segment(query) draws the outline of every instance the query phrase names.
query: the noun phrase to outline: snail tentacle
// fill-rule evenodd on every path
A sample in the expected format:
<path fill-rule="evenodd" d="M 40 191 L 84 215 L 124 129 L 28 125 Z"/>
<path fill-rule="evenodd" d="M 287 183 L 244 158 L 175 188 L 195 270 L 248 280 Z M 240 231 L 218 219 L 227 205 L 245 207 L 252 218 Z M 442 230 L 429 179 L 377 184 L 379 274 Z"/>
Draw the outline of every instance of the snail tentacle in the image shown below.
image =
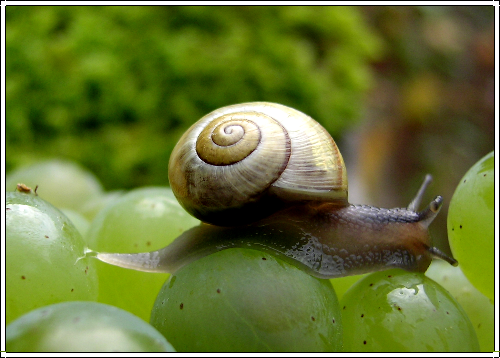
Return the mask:
<path fill-rule="evenodd" d="M 422 201 L 425 192 L 427 188 L 432 181 L 432 176 L 428 173 L 425 177 L 423 182 L 415 197 L 412 201 L 408 206 L 407 209 L 411 211 L 417 211 Z"/>

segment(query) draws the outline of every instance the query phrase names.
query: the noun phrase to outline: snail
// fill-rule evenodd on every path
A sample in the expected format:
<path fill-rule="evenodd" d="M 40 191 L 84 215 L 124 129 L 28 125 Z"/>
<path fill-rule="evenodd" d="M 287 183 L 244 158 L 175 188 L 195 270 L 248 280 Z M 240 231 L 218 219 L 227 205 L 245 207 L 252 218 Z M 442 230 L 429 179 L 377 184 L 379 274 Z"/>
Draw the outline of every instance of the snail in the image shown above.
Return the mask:
<path fill-rule="evenodd" d="M 342 156 L 333 139 L 321 125 L 300 111 L 279 104 L 264 102 L 251 102 L 223 107 L 208 114 L 195 123 L 181 138 L 172 152 L 168 168 L 170 185 L 177 199 L 184 209 L 203 222 L 199 226 L 186 231 L 165 248 L 151 252 L 131 254 L 97 253 L 97 259 L 115 265 L 142 271 L 172 273 L 188 263 L 211 253 L 233 247 L 253 248 L 269 252 L 300 267 L 313 276 L 324 278 L 348 276 L 398 267 L 409 271 L 424 272 L 433 258 L 440 258 L 456 266 L 458 262 L 432 246 L 428 228 L 442 206 L 443 200 L 439 195 L 422 211 L 417 211 L 425 191 L 431 181 L 431 176 L 427 175 L 415 198 L 407 208 L 384 209 L 365 205 L 353 205 L 348 202 L 347 174 Z"/>

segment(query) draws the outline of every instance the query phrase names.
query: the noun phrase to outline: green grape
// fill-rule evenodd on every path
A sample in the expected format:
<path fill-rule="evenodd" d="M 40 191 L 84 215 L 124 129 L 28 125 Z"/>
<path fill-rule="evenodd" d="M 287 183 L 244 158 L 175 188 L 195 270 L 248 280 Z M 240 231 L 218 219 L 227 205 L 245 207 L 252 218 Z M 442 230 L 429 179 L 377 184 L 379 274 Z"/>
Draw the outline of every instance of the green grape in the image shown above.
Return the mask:
<path fill-rule="evenodd" d="M 330 279 L 331 283 L 334 288 L 338 298 L 340 300 L 347 290 L 354 284 L 359 280 L 365 276 L 367 275 L 365 274 L 361 275 L 354 275 L 342 277 L 334 278 Z"/>
<path fill-rule="evenodd" d="M 410 273 L 397 268 L 386 271 L 373 273 L 360 280 L 346 292 L 341 301 L 345 352 L 461 352 L 479 351 L 479 344 L 472 324 L 463 309 L 449 293 L 437 283 L 420 273 Z"/>
<path fill-rule="evenodd" d="M 342 327 L 340 310 L 335 292 L 329 281 L 312 277 L 301 270 L 269 254 L 255 250 L 231 248 L 213 254 L 193 262 L 181 268 L 165 283 L 157 297 L 151 316 L 151 324 L 155 327 L 176 347 L 177 351 L 200 352 L 262 352 L 277 351 L 286 352 L 340 351 L 342 346 Z"/>
<path fill-rule="evenodd" d="M 428 269 L 425 274 L 449 291 L 466 312 L 476 332 L 482 352 L 493 352 L 494 348 L 494 305 L 490 300 L 473 286 L 465 276 L 459 267 L 454 267 L 443 261 L 439 260 L 434 260 Z"/>
<path fill-rule="evenodd" d="M 6 352 L 151 352 L 175 352 L 174 348 L 168 342 L 156 329 L 139 318 L 128 312 L 112 306 L 95 302 L 74 301 L 54 304 L 36 309 L 20 317 L 6 327 Z"/>
<path fill-rule="evenodd" d="M 84 257 L 85 244 L 80 234 L 69 219 L 60 211 L 34 194 L 28 194 L 16 192 L 6 192 L 6 323 L 33 309 L 50 304 L 64 301 L 77 300 L 96 300 L 98 288 L 97 274 L 95 270 L 95 261 Z"/>
<path fill-rule="evenodd" d="M 113 202 L 119 198 L 124 194 L 124 190 L 114 190 L 112 191 L 106 192 L 99 196 L 93 198 L 85 202 L 82 206 L 79 211 L 81 214 L 91 222 L 95 218 L 99 212 L 109 205 L 113 205 Z"/>
<path fill-rule="evenodd" d="M 156 250 L 166 246 L 184 231 L 200 223 L 184 211 L 169 188 L 163 187 L 146 187 L 133 190 L 121 196 L 113 201 L 101 211 L 91 223 L 87 237 L 88 247 L 97 252 L 134 253 Z M 140 272 L 110 265 L 99 261 L 96 263 L 99 279 L 99 302 L 110 304 L 124 309 L 138 316 L 148 322 L 153 305 L 158 292 L 169 275 L 161 273 Z"/>
<path fill-rule="evenodd" d="M 494 190 L 494 152 L 491 152 L 473 165 L 461 180 L 452 197 L 449 208 L 447 223 L 449 242 L 453 255 L 458 261 L 463 272 L 472 284 L 481 292 L 492 300 L 494 299 Z"/>
<path fill-rule="evenodd" d="M 83 237 L 85 237 L 87 232 L 90 225 L 90 222 L 81 214 L 80 213 L 70 209 L 63 208 L 59 209 L 68 217 L 77 229 L 82 236 Z"/>
<path fill-rule="evenodd" d="M 6 176 L 6 187 L 8 191 L 15 191 L 17 183 L 23 183 L 33 189 L 38 185 L 37 193 L 42 198 L 58 208 L 66 208 L 78 211 L 85 202 L 102 195 L 102 186 L 100 182 L 93 174 L 76 163 L 68 161 L 56 160 L 50 160 L 19 168 Z"/>

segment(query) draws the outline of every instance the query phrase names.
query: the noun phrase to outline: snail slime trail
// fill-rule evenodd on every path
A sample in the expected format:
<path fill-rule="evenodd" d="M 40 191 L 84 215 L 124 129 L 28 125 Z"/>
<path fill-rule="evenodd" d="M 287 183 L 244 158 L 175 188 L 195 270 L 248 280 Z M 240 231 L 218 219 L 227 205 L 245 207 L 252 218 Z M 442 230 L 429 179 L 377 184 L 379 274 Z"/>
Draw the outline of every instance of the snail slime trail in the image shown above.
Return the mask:
<path fill-rule="evenodd" d="M 443 259 L 453 265 L 458 263 L 433 246 L 427 229 L 442 207 L 443 199 L 439 195 L 422 211 L 417 211 L 425 191 L 432 179 L 428 174 L 414 199 L 406 208 L 383 209 L 371 206 L 349 204 L 346 169 L 341 154 L 334 141 L 325 129 L 310 117 L 294 109 L 278 104 L 263 102 L 254 102 L 222 107 L 203 117 L 182 136 L 172 153 L 169 165 L 169 178 L 172 189 L 180 204 L 203 223 L 185 232 L 167 247 L 153 252 L 130 254 L 97 253 L 97 259 L 115 265 L 143 271 L 172 273 L 189 262 L 218 251 L 234 247 L 247 247 L 272 253 L 304 269 L 311 275 L 322 278 L 342 277 L 398 267 L 410 271 L 425 272 L 433 257 Z"/>
<path fill-rule="evenodd" d="M 76 263 L 82 259 L 85 259 L 89 257 L 97 257 L 98 253 L 98 252 L 92 250 L 87 247 L 85 247 L 83 253 L 83 255 L 77 258 L 76 262 L 75 260 L 75 266 L 76 264 Z"/>

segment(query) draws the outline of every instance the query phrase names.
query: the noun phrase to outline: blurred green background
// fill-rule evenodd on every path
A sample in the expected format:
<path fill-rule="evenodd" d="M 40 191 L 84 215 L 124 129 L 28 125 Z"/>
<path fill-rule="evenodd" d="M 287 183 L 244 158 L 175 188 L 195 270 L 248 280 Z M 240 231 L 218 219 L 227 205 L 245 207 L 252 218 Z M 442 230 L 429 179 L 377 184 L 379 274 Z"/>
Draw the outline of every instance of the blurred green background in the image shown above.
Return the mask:
<path fill-rule="evenodd" d="M 171 150 L 186 128 L 207 113 L 222 106 L 249 101 L 268 101 L 282 103 L 307 113 L 324 125 L 334 137 L 346 161 L 350 185 L 350 202 L 389 207 L 407 206 L 427 172 L 435 178 L 426 200 L 440 193 L 445 199 L 445 206 L 431 229 L 438 246 L 446 249 L 446 221 L 447 207 L 456 186 L 469 167 L 494 148 L 494 6 L 365 6 L 361 7 L 189 6 L 6 6 L 6 171 L 48 158 L 62 158 L 77 161 L 97 175 L 107 190 L 168 184 L 167 166 Z"/>

